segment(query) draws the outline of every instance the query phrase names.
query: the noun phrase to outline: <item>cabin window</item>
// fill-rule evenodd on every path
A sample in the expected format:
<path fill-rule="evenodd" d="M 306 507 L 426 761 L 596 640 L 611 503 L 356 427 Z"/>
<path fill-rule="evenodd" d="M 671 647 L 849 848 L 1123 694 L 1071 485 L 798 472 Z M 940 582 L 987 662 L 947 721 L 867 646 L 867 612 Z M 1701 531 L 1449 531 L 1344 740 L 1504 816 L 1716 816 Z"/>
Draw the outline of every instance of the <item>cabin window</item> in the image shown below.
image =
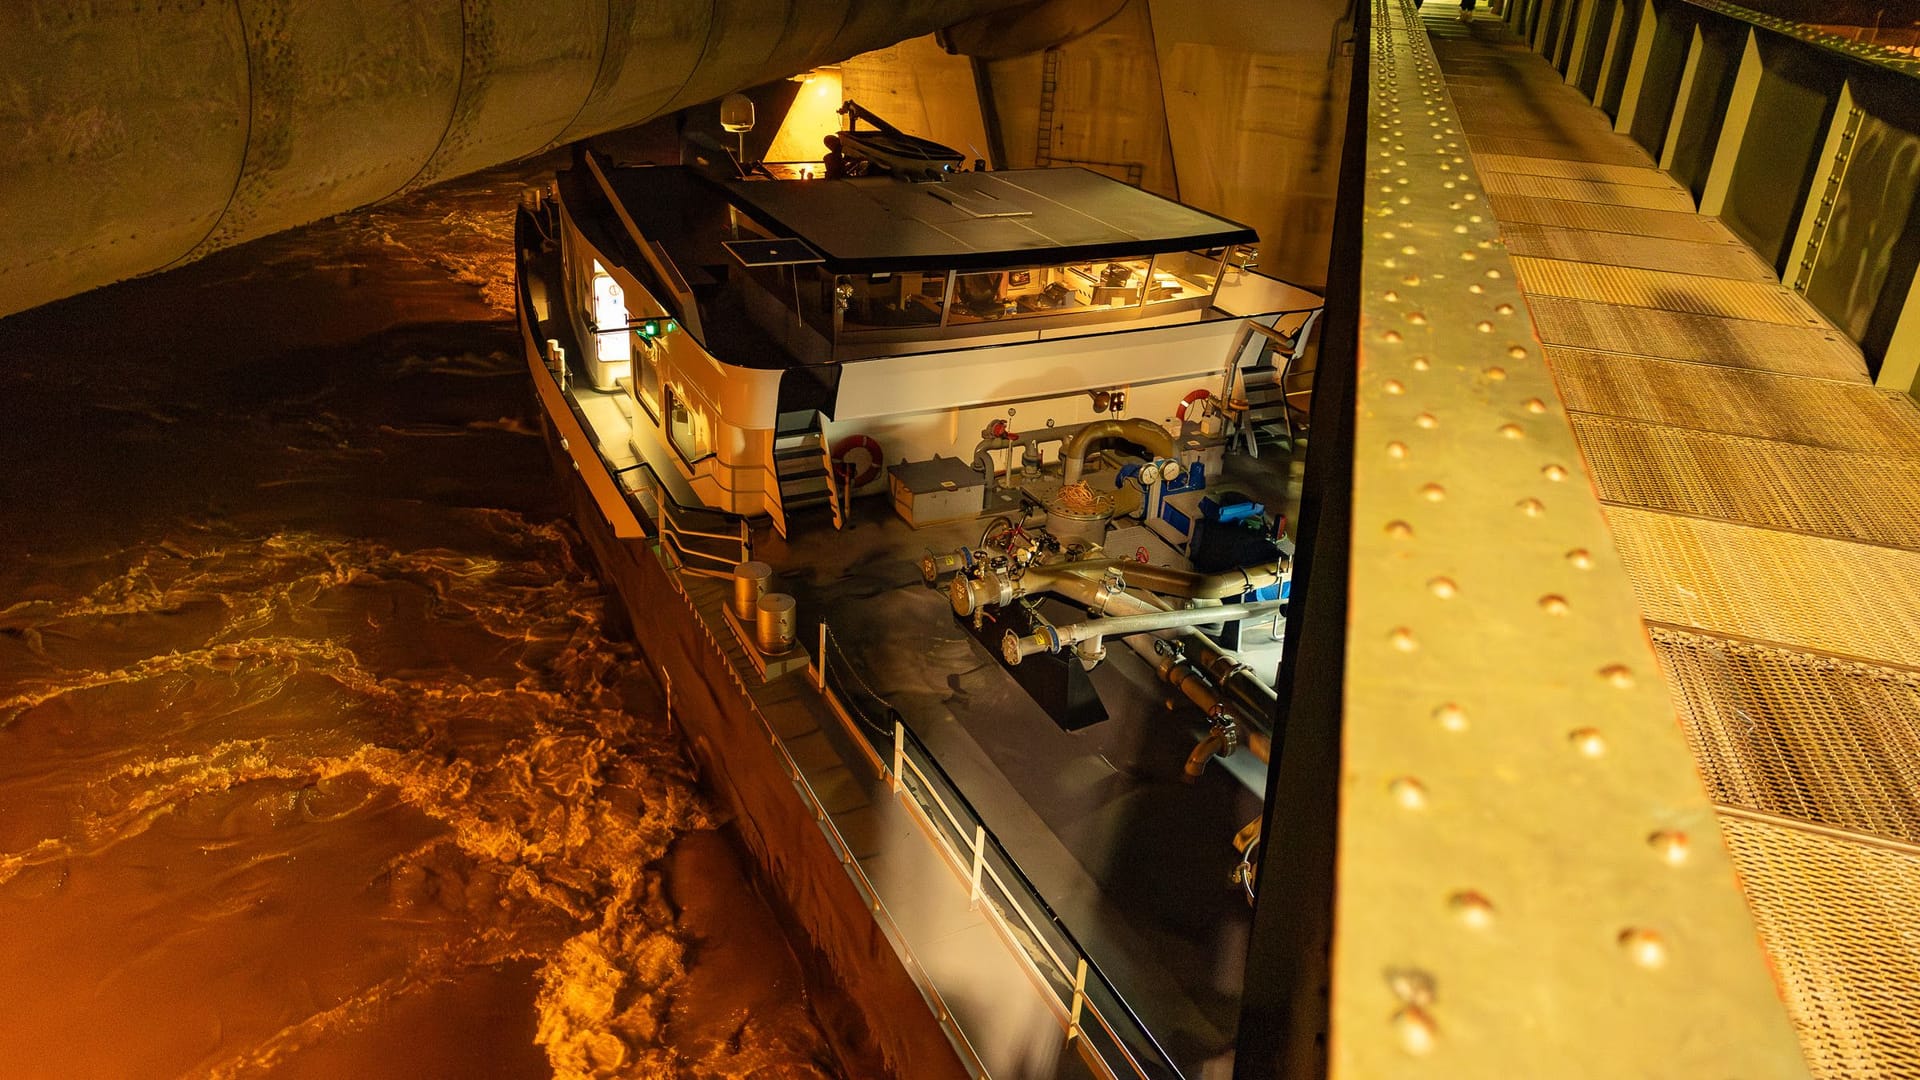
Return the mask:
<path fill-rule="evenodd" d="M 661 395 L 662 389 L 658 351 L 667 347 L 663 341 L 642 339 L 639 330 L 630 330 L 630 349 L 634 359 L 633 368 L 632 392 L 636 400 L 657 423 L 661 415 Z"/>
<path fill-rule="evenodd" d="M 705 411 L 688 403 L 682 395 L 669 386 L 666 390 L 666 433 L 670 443 L 685 463 L 690 466 L 713 455 L 711 423 Z"/>

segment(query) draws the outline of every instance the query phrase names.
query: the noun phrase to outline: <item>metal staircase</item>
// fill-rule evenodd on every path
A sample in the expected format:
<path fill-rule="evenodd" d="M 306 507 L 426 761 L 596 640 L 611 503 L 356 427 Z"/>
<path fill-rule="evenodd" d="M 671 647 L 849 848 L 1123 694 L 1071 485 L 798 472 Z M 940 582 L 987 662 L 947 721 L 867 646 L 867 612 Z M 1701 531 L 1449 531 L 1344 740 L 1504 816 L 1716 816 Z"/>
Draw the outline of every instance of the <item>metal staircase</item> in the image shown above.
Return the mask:
<path fill-rule="evenodd" d="M 1284 384 L 1286 364 L 1274 365 L 1272 350 L 1265 350 L 1260 365 L 1242 370 L 1242 392 L 1247 408 L 1243 422 L 1250 431 L 1256 455 L 1259 443 L 1282 442 L 1290 448 L 1294 437 L 1293 423 L 1288 409 Z"/>
<path fill-rule="evenodd" d="M 1310 394 L 1310 372 L 1300 372 L 1299 363 L 1305 355 L 1308 339 L 1319 314 L 1316 310 L 1291 330 L 1254 325 L 1250 328 L 1265 337 L 1257 362 L 1239 373 L 1238 397 L 1246 407 L 1240 421 L 1249 455 L 1257 457 L 1260 442 L 1281 443 L 1291 450 L 1298 435 L 1291 408 L 1305 412 L 1306 396 Z"/>
<path fill-rule="evenodd" d="M 791 515 L 797 510 L 823 505 L 834 506 L 837 526 L 838 511 L 831 483 L 829 450 L 825 444 L 818 410 L 779 414 L 773 446 L 773 461 L 776 478 L 777 506 L 771 515 L 777 529 L 784 539 Z"/>

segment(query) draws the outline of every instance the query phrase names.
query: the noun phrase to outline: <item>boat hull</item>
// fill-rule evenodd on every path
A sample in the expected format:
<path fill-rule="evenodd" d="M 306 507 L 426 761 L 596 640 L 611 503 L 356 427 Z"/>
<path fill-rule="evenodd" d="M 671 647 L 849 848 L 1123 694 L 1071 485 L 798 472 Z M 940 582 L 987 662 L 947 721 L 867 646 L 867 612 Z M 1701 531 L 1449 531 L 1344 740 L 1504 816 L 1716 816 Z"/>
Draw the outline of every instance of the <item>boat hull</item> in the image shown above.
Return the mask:
<path fill-rule="evenodd" d="M 652 540 L 620 535 L 590 486 L 541 394 L 535 394 L 535 413 L 568 509 L 605 584 L 617 598 L 646 663 L 669 693 L 670 719 L 680 729 L 712 798 L 728 817 L 789 924 L 803 931 L 815 1005 L 844 1062 L 856 1072 L 878 1072 L 900 1078 L 960 1080 L 968 1075 L 944 1032 L 793 782 L 729 660 L 705 628 L 692 601 L 656 555 Z M 533 386 L 549 380 L 523 309 L 520 321 Z"/>

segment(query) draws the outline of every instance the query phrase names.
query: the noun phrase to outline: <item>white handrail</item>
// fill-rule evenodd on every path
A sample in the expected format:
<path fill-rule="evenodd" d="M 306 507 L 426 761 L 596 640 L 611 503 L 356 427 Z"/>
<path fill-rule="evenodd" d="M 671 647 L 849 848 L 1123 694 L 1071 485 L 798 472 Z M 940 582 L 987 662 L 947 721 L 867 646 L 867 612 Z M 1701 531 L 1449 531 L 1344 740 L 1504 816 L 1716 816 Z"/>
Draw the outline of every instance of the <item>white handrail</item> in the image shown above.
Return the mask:
<path fill-rule="evenodd" d="M 1044 952 L 1056 971 L 1064 978 L 1070 978 L 1070 970 L 1062 957 L 1057 953 L 1023 905 L 1014 902 L 1014 892 L 990 864 L 983 864 L 984 849 L 977 849 L 973 854 L 974 859 L 980 860 L 983 872 L 1007 900 L 1007 905 L 1018 914 L 1027 931 Z M 934 795 L 931 782 L 917 764 L 907 758 L 906 766 L 920 781 L 923 788 Z M 958 833 L 961 827 L 936 795 L 936 801 Z M 956 861 L 966 862 L 966 855 L 948 844 L 949 852 Z M 984 843 L 984 827 L 980 826 L 975 839 Z"/>
<path fill-rule="evenodd" d="M 1012 909 L 1037 949 L 1022 946 L 1021 951 L 1034 961 L 1043 960 L 1064 983 L 1075 988 L 1072 994 L 1055 1002 L 1070 1012 L 1062 1027 L 1070 1041 L 1085 1034 L 1078 1019 L 1082 1012 L 1090 1014 L 1111 1040 L 1133 1075 L 1145 1080 L 1149 1076 L 1110 1020 L 1085 993 L 1085 972 L 1091 970 L 1085 952 L 1075 947 L 1076 965 L 1070 968 L 1053 946 L 1017 894 L 985 858 L 987 833 L 983 822 L 973 821 L 974 842 L 968 851 L 950 841 L 929 810 L 936 809 L 956 836 L 965 836 L 968 828 L 938 791 L 938 787 L 907 751 L 905 723 L 895 720 L 891 768 L 884 762 L 879 765 L 894 792 L 906 790 L 913 796 L 904 802 L 921 813 L 936 841 L 955 867 L 969 874 L 972 902 L 977 908 L 980 899 L 993 899 L 987 892 L 988 883 L 999 891 L 999 901 L 988 905 L 993 915 L 1005 926 L 1005 909 Z M 848 709 L 825 678 L 829 629 L 821 626 L 820 668 L 816 683 L 823 696 L 844 719 Z M 1117 1075 L 1097 1049 L 1082 1045 L 1109 1077 Z M 1117 1001 L 1119 994 L 1100 974 L 1095 977 Z M 908 775 L 917 780 L 919 791 L 903 782 Z"/>
<path fill-rule="evenodd" d="M 1095 1003 L 1085 996 L 1084 980 L 1087 963 L 1084 953 L 1076 952 L 1076 967 L 1070 969 L 1052 947 L 1013 892 L 991 866 L 984 864 L 985 825 L 976 827 L 976 847 L 971 855 L 975 876 L 983 873 L 998 887 L 1007 907 L 1014 911 L 1060 977 L 1075 988 L 1073 994 L 1059 1004 L 1071 1006 L 1075 1020 L 1063 1028 L 1071 1040 L 1082 1032 L 1077 1021 L 1078 1014 L 1083 1010 L 1091 1015 L 1108 1035 L 1136 1076 L 1148 1080 L 1146 1073 L 1123 1039 Z M 958 832 L 961 827 L 924 772 L 909 756 L 905 761 L 905 768 L 919 779 L 922 787 Z M 969 854 L 954 847 L 936 827 L 932 832 L 955 865 L 968 865 Z M 1098 1051 L 1088 1048 L 1109 1076 L 1115 1075 Z M 977 876 L 974 887 L 975 904 L 982 895 Z M 995 914 L 1005 918 L 1000 905 L 989 905 Z M 909 804 L 925 810 L 924 804 L 916 797 Z M 1109 984 L 1109 992 L 1117 994 Z"/>

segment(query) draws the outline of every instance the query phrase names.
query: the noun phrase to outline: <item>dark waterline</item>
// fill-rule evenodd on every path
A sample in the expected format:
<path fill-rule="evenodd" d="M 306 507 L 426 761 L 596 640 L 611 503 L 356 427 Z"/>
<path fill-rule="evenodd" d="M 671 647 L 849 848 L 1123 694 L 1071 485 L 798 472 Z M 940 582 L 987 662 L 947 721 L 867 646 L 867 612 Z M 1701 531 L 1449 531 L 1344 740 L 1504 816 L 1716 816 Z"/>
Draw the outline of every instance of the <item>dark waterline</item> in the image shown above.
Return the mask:
<path fill-rule="evenodd" d="M 509 168 L 0 322 L 0 923 L 7 1010 L 0 1011 L 0 1058 L 9 1076 L 252 1076 L 833 1075 L 792 954 L 747 884 L 659 713 L 657 691 L 629 645 L 608 639 L 612 605 L 579 557 L 542 448 L 527 428 L 525 370 L 511 318 L 510 207 L 553 164 Z"/>

